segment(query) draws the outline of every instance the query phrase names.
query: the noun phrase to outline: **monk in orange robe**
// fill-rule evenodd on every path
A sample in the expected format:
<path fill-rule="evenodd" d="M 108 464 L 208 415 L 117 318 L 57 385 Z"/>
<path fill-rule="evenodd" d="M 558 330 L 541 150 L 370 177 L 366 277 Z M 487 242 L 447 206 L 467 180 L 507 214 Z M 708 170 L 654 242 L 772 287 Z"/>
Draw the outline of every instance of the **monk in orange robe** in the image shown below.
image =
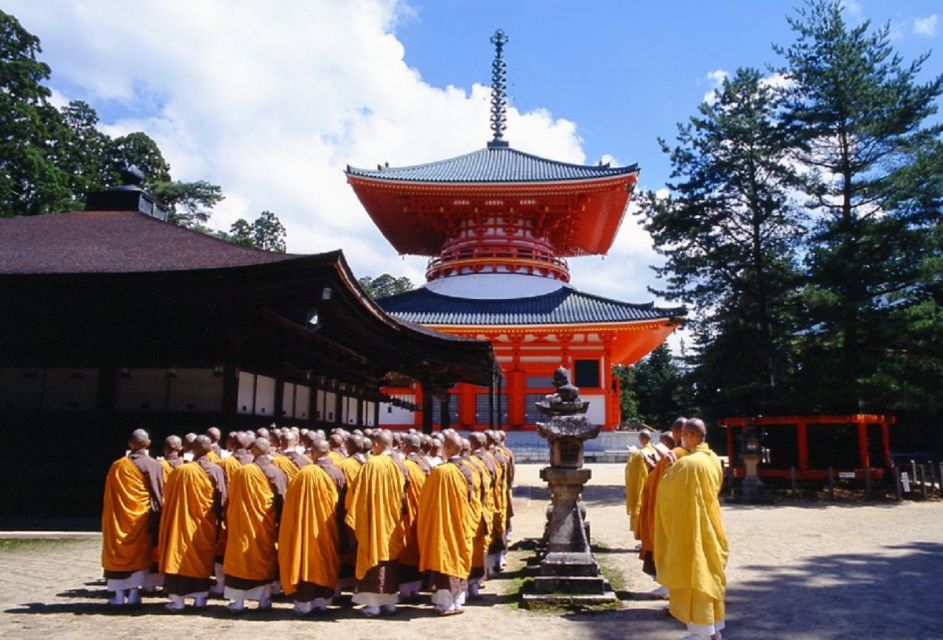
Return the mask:
<path fill-rule="evenodd" d="M 285 474 L 271 463 L 269 440 L 257 437 L 252 446 L 253 462 L 234 471 L 229 491 L 227 513 L 228 540 L 224 560 L 225 596 L 233 601 L 227 606 L 232 613 L 244 611 L 245 600 L 256 600 L 260 609 L 271 609 L 272 583 L 277 580 L 277 566 L 276 545 L 281 507 L 287 483 Z"/>
<path fill-rule="evenodd" d="M 253 461 L 254 457 L 248 449 L 254 440 L 254 435 L 250 432 L 231 432 L 227 437 L 227 455 L 223 457 L 219 465 L 224 472 L 227 486 L 231 483 L 232 477 L 235 470 Z M 216 595 L 222 595 L 224 591 L 225 576 L 223 564 L 228 536 L 228 531 L 224 517 L 220 525 L 214 560 L 214 568 L 215 582 L 210 591 Z"/>
<path fill-rule="evenodd" d="M 481 515 L 480 522 L 476 531 L 473 543 L 472 567 L 468 578 L 468 598 L 476 598 L 479 594 L 481 586 L 488 576 L 487 563 L 487 555 L 490 544 L 495 510 L 493 485 L 497 476 L 496 461 L 486 452 L 487 438 L 483 433 L 472 433 L 469 437 L 471 452 L 468 461 L 477 467 L 481 480 L 480 492 L 481 496 Z"/>
<path fill-rule="evenodd" d="M 357 545 L 353 602 L 364 605 L 362 612 L 368 617 L 395 612 L 399 594 L 398 557 L 405 545 L 404 504 L 408 472 L 392 451 L 392 437 L 389 431 L 378 430 L 374 433 L 372 454 L 363 465 L 348 493 L 346 523 L 354 532 Z"/>
<path fill-rule="evenodd" d="M 153 563 L 159 528 L 159 518 L 163 495 L 163 469 L 157 461 L 150 458 L 147 451 L 151 441 L 146 431 L 137 428 L 128 441 L 129 454 L 115 461 L 110 467 L 105 484 L 102 515 L 102 564 L 108 590 L 114 592 L 110 605 L 135 605 L 140 603 L 140 591 L 146 584 Z"/>
<path fill-rule="evenodd" d="M 299 437 L 297 433 L 290 429 L 283 429 L 279 435 L 281 451 L 275 455 L 272 459 L 273 464 L 284 472 L 289 483 L 301 468 L 312 463 L 309 459 L 297 450 L 299 442 Z"/>
<path fill-rule="evenodd" d="M 354 433 L 348 436 L 345 443 L 348 455 L 336 465 L 342 472 L 346 480 L 347 492 L 345 499 L 345 514 L 349 507 L 349 502 L 352 494 L 351 489 L 354 485 L 370 450 L 370 442 L 361 435 Z M 356 537 L 353 530 L 342 520 L 340 533 L 341 539 L 341 564 L 338 582 L 338 587 L 342 589 L 352 589 L 355 581 L 356 549 Z"/>
<path fill-rule="evenodd" d="M 461 457 L 461 439 L 456 433 L 448 433 L 444 442 L 445 463 L 434 468 L 425 483 L 421 497 L 417 529 L 420 548 L 420 570 L 429 571 L 432 591 L 432 602 L 436 611 L 442 615 L 462 613 L 467 590 L 467 578 L 471 569 L 474 534 L 477 528 L 472 503 L 474 499 L 474 478 L 472 470 Z"/>
<path fill-rule="evenodd" d="M 486 560 L 489 571 L 495 574 L 500 573 L 503 568 L 507 544 L 506 534 L 508 507 L 508 492 L 507 487 L 509 467 L 509 462 L 502 450 L 498 445 L 499 439 L 498 432 L 489 430 L 485 432 L 488 442 L 488 451 L 496 463 L 496 477 L 493 486 L 493 496 L 495 507 L 491 538 L 491 542 Z"/>
<path fill-rule="evenodd" d="M 333 464 L 328 456 L 329 448 L 327 441 L 320 439 L 314 443 L 312 450 L 315 462 L 300 469 L 287 488 L 279 535 L 278 553 L 281 582 L 285 594 L 295 598 L 294 611 L 300 615 L 326 610 L 334 595 L 340 563 L 339 549 L 338 510 L 345 485 L 344 476 Z"/>
<path fill-rule="evenodd" d="M 184 463 L 181 455 L 183 447 L 181 437 L 174 435 L 166 436 L 162 449 L 163 457 L 157 459 L 163 470 L 163 479 L 165 483 L 173 470 Z"/>
<path fill-rule="evenodd" d="M 330 452 L 329 453 L 331 460 L 335 466 L 339 466 L 341 462 L 346 456 L 346 439 L 343 430 L 336 430 L 330 437 L 328 440 Z"/>
<path fill-rule="evenodd" d="M 660 447 L 655 450 L 659 457 L 655 466 L 646 478 L 642 493 L 639 517 L 640 547 L 639 556 L 643 563 L 643 571 L 654 577 L 657 582 L 657 574 L 654 562 L 654 528 L 657 488 L 667 469 L 677 460 L 684 456 L 687 452 L 681 445 L 681 431 L 686 419 L 682 417 L 675 420 L 669 433 L 663 434 L 660 438 L 660 443 L 670 451 L 670 455 L 666 454 Z M 650 593 L 662 598 L 668 598 L 668 590 L 661 585 Z"/>
<path fill-rule="evenodd" d="M 210 438 L 211 442 L 211 450 L 208 455 L 208 461 L 218 465 L 223 460 L 222 451 L 220 445 L 221 435 L 221 431 L 218 427 L 212 426 L 206 430 L 206 436 Z M 197 457 L 194 454 L 194 459 Z"/>
<path fill-rule="evenodd" d="M 209 461 L 212 443 L 208 436 L 198 436 L 193 445 L 194 461 L 181 466 L 171 475 L 164 489 L 164 503 L 161 515 L 160 544 L 160 570 L 164 575 L 164 589 L 170 600 L 166 608 L 175 612 L 184 610 L 186 598 L 193 598 L 195 608 L 201 609 L 206 606 L 213 569 L 216 542 L 226 501 L 227 489 L 225 474 L 220 466 Z"/>
<path fill-rule="evenodd" d="M 404 465 L 408 472 L 408 482 L 406 494 L 406 509 L 404 515 L 404 524 L 406 532 L 406 543 L 399 557 L 400 599 L 405 600 L 417 598 L 422 585 L 422 575 L 419 570 L 419 548 L 416 527 L 420 495 L 427 475 L 420 463 L 418 453 L 421 447 L 421 440 L 418 435 L 409 434 L 403 439 Z"/>

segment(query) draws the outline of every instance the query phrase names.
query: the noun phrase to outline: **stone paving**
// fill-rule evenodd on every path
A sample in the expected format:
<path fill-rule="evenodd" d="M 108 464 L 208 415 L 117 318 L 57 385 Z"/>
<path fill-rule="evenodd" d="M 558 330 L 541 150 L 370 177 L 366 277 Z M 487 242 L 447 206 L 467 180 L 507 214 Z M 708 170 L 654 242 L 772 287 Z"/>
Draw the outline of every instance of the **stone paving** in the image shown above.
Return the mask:
<path fill-rule="evenodd" d="M 163 611 L 163 598 L 146 598 L 142 608 L 121 613 L 108 610 L 99 563 L 99 541 L 95 537 L 57 541 L 0 542 L 0 638 L 176 638 L 218 633 L 237 639 L 267 636 L 285 638 L 334 634 L 346 640 L 362 638 L 473 638 L 488 634 L 513 640 L 540 638 L 617 638 L 668 639 L 684 637 L 683 628 L 664 613 L 665 603 L 645 597 L 654 584 L 641 571 L 629 539 L 621 489 L 622 464 L 596 464 L 585 496 L 599 560 L 613 581 L 621 601 L 619 609 L 599 612 L 527 611 L 516 608 L 525 550 L 512 552 L 506 577 L 489 583 L 482 599 L 469 605 L 464 615 L 440 619 L 427 604 L 403 606 L 394 617 L 367 620 L 350 607 L 336 607 L 324 618 L 296 619 L 288 602 L 277 602 L 271 612 L 249 612 L 235 619 L 222 610 L 222 601 L 212 601 L 207 613 L 175 615 Z M 762 507 L 724 506 L 724 518 L 732 548 L 728 570 L 728 639 L 795 638 L 806 640 L 837 640 L 843 638 L 943 638 L 943 502 L 891 505 L 805 505 Z M 537 536 L 542 528 L 546 496 L 535 465 L 520 465 L 515 500 L 514 540 Z"/>

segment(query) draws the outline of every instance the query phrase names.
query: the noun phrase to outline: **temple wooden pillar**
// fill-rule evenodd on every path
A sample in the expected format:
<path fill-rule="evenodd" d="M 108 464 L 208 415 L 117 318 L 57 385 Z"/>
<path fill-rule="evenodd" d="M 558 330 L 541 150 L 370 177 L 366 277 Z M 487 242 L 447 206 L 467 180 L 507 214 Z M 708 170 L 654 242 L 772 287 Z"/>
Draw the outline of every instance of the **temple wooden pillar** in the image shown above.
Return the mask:
<path fill-rule="evenodd" d="M 798 466 L 800 471 L 804 471 L 808 470 L 808 439 L 807 422 L 799 422 L 796 426 L 797 432 Z"/>

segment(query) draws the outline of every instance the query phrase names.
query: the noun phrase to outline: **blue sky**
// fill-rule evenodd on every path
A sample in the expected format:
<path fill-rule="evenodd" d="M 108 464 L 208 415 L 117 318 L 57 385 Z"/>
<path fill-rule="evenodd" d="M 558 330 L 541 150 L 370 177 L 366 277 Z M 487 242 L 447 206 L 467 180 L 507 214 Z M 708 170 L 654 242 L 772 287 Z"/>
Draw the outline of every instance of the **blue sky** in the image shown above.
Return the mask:
<path fill-rule="evenodd" d="M 43 0 L 7 0 L 4 7 L 41 39 L 57 104 L 83 98 L 100 112 L 103 128 L 114 136 L 141 129 L 157 140 L 178 180 L 205 179 L 221 185 L 226 195 L 212 222 L 224 230 L 238 217 L 254 218 L 263 210 L 273 210 L 287 226 L 289 252 L 311 253 L 342 248 L 357 275 L 404 274 L 421 284 L 426 258 L 397 255 L 368 218 L 343 177 L 344 166 L 405 165 L 431 161 L 477 150 L 489 139 L 488 104 L 493 30 L 503 28 L 511 38 L 506 50 L 511 102 L 507 137 L 515 148 L 563 161 L 591 163 L 609 155 L 619 164 L 640 163 L 642 188 L 663 188 L 670 169 L 656 139 L 674 137 L 676 123 L 687 119 L 723 75 L 743 66 L 777 64 L 771 45 L 793 40 L 785 18 L 797 3 L 753 0 L 700 2 L 421 0 L 282 0 L 270 4 L 249 0 Z M 628 214 L 608 256 L 572 259 L 573 285 L 590 292 L 632 302 L 652 301 L 650 265 L 658 260 L 645 233 Z M 941 45 L 943 2 L 847 0 L 847 21 L 890 22 L 894 45 L 905 61 Z M 925 66 L 925 78 L 943 71 L 943 50 Z"/>
<path fill-rule="evenodd" d="M 739 66 L 752 66 L 765 70 L 783 63 L 773 52 L 771 43 L 788 44 L 794 37 L 786 19 L 802 3 L 767 0 L 740 0 L 651 2 L 483 1 L 429 0 L 412 3 L 413 13 L 402 18 L 395 32 L 405 46 L 407 63 L 418 69 L 426 81 L 441 86 L 489 82 L 491 45 L 487 37 L 499 26 L 511 37 L 505 53 L 508 64 L 511 102 L 523 110 L 547 107 L 555 116 L 575 121 L 588 161 L 610 154 L 624 164 L 638 161 L 642 168 L 642 183 L 655 189 L 667 180 L 670 168 L 656 141 L 658 137 L 673 139 L 676 123 L 687 119 L 713 85 L 707 74 L 720 69 L 731 73 Z M 908 61 L 933 48 L 940 49 L 943 24 L 930 16 L 943 14 L 943 2 L 917 1 L 860 1 L 846 4 L 846 15 L 852 25 L 868 19 L 876 26 L 890 22 L 896 50 Z M 925 65 L 925 80 L 943 71 L 943 49 Z M 915 19 L 924 19 L 923 32 L 915 32 Z"/>

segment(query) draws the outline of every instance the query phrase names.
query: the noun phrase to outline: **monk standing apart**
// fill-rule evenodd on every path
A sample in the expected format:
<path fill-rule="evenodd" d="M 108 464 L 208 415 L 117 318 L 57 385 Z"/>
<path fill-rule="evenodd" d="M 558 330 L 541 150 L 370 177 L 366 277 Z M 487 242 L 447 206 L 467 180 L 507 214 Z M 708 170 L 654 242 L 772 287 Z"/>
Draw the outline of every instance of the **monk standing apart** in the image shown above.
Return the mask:
<path fill-rule="evenodd" d="M 165 487 L 164 505 L 161 516 L 160 543 L 160 570 L 164 575 L 164 589 L 170 601 L 165 608 L 175 612 L 184 610 L 186 598 L 193 598 L 195 608 L 201 609 L 206 606 L 214 565 L 215 549 L 221 526 L 227 491 L 225 473 L 220 466 L 209 461 L 212 444 L 210 436 L 197 436 L 192 448 L 194 455 L 193 463 L 182 465 L 171 474 Z"/>
<path fill-rule="evenodd" d="M 397 559 L 405 544 L 404 507 L 407 471 L 393 455 L 391 434 L 383 429 L 373 433 L 373 452 L 364 464 L 348 492 L 346 523 L 354 532 L 357 544 L 355 575 L 356 579 L 353 602 L 364 605 L 362 612 L 368 617 L 395 612 L 399 594 L 399 567 Z"/>
<path fill-rule="evenodd" d="M 718 496 L 724 478 L 720 461 L 705 442 L 706 428 L 702 420 L 695 418 L 686 421 L 681 432 L 682 446 L 689 452 L 667 470 L 658 486 L 655 503 L 655 533 L 654 550 L 657 578 L 669 591 L 669 611 L 676 618 L 687 625 L 690 639 L 721 640 L 725 617 L 724 604 L 726 581 L 724 572 L 728 556 L 728 543 L 721 520 Z"/>
<path fill-rule="evenodd" d="M 108 590 L 114 592 L 110 605 L 135 605 L 140 603 L 140 591 L 147 581 L 153 561 L 153 555 L 159 528 L 159 518 L 163 495 L 163 471 L 161 465 L 147 455 L 150 440 L 146 431 L 137 428 L 132 434 L 128 442 L 129 453 L 112 464 L 107 475 L 104 492 L 102 518 L 102 562 Z"/>
<path fill-rule="evenodd" d="M 277 572 L 276 542 L 282 502 L 287 484 L 285 474 L 271 463 L 269 440 L 258 437 L 252 445 L 254 461 L 235 470 L 232 476 L 227 513 L 228 538 L 224 560 L 225 596 L 233 601 L 227 606 L 232 613 L 244 611 L 245 600 L 257 600 L 259 609 L 271 609 L 272 583 L 278 579 Z"/>

